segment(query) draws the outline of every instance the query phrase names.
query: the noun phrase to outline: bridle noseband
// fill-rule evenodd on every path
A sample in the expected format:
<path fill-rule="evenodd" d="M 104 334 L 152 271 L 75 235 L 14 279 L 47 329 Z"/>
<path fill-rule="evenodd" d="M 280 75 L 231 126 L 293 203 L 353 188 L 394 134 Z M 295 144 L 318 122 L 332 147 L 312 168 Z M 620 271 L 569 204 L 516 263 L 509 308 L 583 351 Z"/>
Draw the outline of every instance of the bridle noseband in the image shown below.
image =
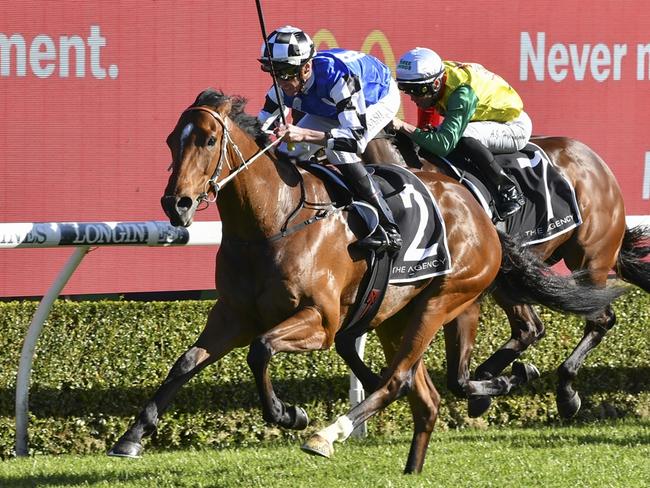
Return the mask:
<path fill-rule="evenodd" d="M 223 187 L 240 172 L 247 168 L 256 159 L 281 141 L 281 139 L 277 139 L 247 160 L 243 156 L 241 151 L 232 138 L 226 122 L 219 113 L 205 106 L 193 106 L 185 110 L 181 115 L 193 111 L 200 111 L 205 112 L 212 116 L 222 127 L 221 149 L 219 160 L 212 175 L 206 183 L 206 190 L 198 196 L 199 203 L 205 201 L 212 204 L 216 200 L 219 190 Z M 232 146 L 241 163 L 234 171 L 228 159 L 227 150 L 228 143 Z M 232 173 L 218 183 L 217 181 L 223 169 L 224 162 L 226 162 Z M 208 196 L 211 189 L 214 193 L 215 197 L 211 201 Z"/>

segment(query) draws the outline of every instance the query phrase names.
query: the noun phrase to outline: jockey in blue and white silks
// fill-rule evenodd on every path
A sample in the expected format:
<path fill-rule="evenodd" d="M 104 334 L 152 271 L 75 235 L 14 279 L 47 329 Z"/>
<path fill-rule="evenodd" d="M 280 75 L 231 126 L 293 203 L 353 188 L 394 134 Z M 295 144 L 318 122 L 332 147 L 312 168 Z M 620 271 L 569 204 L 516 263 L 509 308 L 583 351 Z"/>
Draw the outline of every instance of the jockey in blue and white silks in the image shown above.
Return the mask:
<path fill-rule="evenodd" d="M 334 49 L 318 52 L 312 59 L 312 73 L 295 95 L 284 94 L 284 103 L 287 109 L 292 108 L 307 114 L 295 125 L 332 134 L 326 144 L 326 155 L 332 164 L 343 164 L 359 160 L 369 141 L 393 119 L 399 109 L 400 99 L 396 83 L 392 79 L 390 69 L 373 56 L 351 50 Z M 264 107 L 258 116 L 266 129 L 279 113 L 279 107 L 272 87 L 267 94 Z M 320 146 L 307 143 L 297 143 L 293 151 L 288 151 L 285 143 L 281 149 L 294 157 L 310 157 Z"/>
<path fill-rule="evenodd" d="M 301 30 L 291 26 L 286 26 L 273 31 L 263 46 L 260 60 L 262 71 L 274 72 L 280 89 L 285 110 L 294 109 L 305 114 L 296 124 L 276 125 L 274 131 L 276 136 L 285 139 L 278 149 L 295 159 L 308 159 L 323 146 L 328 161 L 337 166 L 357 197 L 373 205 L 377 210 L 381 226 L 385 232 L 380 238 L 368 241 L 369 245 L 379 247 L 383 245 L 393 253 L 401 247 L 401 238 L 389 207 L 361 161 L 361 156 L 370 140 L 392 121 L 400 107 L 400 94 L 389 68 L 371 55 L 349 50 L 335 49 L 317 52 L 310 37 Z M 280 108 L 274 87 L 266 95 L 265 104 L 258 116 L 264 130 L 268 130 L 275 123 L 279 123 Z"/>

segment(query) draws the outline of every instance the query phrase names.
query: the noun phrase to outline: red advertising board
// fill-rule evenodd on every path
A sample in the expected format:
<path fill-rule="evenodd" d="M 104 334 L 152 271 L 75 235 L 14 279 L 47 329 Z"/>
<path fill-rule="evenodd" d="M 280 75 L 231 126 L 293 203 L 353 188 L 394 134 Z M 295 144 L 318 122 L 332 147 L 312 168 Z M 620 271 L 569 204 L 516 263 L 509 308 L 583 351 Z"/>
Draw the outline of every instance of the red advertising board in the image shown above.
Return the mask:
<path fill-rule="evenodd" d="M 214 87 L 249 98 L 248 112 L 258 112 L 270 80 L 257 64 L 261 42 L 255 2 L 246 0 L 210 1 L 38 1 L 0 2 L 0 222 L 126 221 L 166 220 L 158 202 L 165 185 L 170 158 L 164 140 L 181 112 L 203 88 Z M 650 110 L 650 10 L 647 1 L 578 1 L 484 1 L 462 6 L 415 0 L 406 3 L 359 0 L 354 2 L 264 1 L 267 30 L 290 23 L 311 33 L 321 49 L 338 46 L 370 52 L 394 68 L 399 55 L 414 46 L 429 46 L 446 59 L 479 62 L 506 78 L 521 94 L 537 134 L 564 135 L 580 139 L 596 150 L 610 166 L 623 188 L 628 215 L 650 215 L 650 141 L 647 118 Z M 146 291 L 208 289 L 213 286 L 215 248 L 101 248 L 88 255 L 63 294 L 112 293 Z M 0 250 L 0 297 L 43 295 L 72 250 Z M 404 97 L 401 115 L 414 123 L 415 107 Z M 197 220 L 218 220 L 215 206 L 199 214 Z"/>

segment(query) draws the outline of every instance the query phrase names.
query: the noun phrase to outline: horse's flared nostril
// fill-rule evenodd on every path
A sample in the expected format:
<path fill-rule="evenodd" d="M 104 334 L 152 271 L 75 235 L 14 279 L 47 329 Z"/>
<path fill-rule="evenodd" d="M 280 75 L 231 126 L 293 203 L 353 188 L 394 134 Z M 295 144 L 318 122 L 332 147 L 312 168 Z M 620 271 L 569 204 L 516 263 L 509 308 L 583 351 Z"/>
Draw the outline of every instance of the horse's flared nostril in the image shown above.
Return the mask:
<path fill-rule="evenodd" d="M 175 226 L 181 226 L 188 227 L 192 222 L 193 216 L 198 202 L 189 197 L 182 197 L 170 195 L 164 195 L 161 199 L 161 205 L 171 224 Z"/>
<path fill-rule="evenodd" d="M 188 197 L 182 197 L 177 200 L 176 204 L 176 208 L 181 212 L 186 212 L 192 208 L 193 204 L 194 203 L 192 199 Z"/>

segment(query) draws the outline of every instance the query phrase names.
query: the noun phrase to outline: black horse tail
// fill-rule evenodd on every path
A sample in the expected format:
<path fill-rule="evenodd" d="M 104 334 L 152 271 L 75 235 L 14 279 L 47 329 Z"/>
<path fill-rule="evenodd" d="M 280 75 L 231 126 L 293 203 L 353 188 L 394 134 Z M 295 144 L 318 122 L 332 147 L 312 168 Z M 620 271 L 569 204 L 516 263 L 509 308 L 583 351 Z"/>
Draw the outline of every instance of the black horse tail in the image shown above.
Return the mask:
<path fill-rule="evenodd" d="M 625 230 L 622 246 L 617 261 L 617 270 L 620 277 L 624 280 L 630 283 L 638 286 L 650 294 L 650 263 L 647 259 L 650 255 L 650 227 L 646 226 L 636 226 Z"/>
<path fill-rule="evenodd" d="M 600 287 L 588 284 L 585 278 L 587 273 L 583 271 L 577 272 L 570 276 L 563 276 L 556 273 L 533 252 L 521 246 L 517 241 L 503 233 L 499 232 L 503 255 L 501 268 L 494 283 L 498 287 L 501 294 L 516 303 L 539 304 L 560 312 L 586 316 L 591 316 L 601 311 L 628 290 L 622 287 Z"/>

